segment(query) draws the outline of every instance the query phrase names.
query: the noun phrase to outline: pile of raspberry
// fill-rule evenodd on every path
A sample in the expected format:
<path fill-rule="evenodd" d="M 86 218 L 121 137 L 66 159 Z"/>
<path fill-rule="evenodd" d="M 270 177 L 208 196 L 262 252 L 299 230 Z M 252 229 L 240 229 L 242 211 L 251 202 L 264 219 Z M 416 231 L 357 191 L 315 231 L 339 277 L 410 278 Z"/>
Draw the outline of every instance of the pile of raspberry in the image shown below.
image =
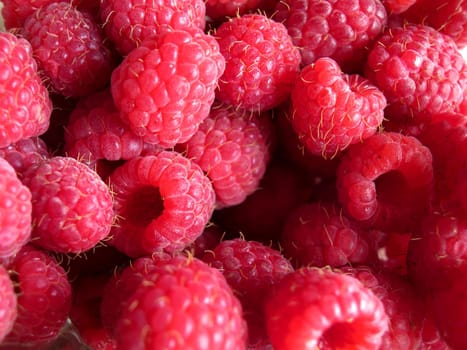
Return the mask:
<path fill-rule="evenodd" d="M 105 0 L 41 1 L 2 0 L 3 29 L 0 33 L 0 350 L 20 349 L 163 350 L 467 350 L 467 0 Z"/>

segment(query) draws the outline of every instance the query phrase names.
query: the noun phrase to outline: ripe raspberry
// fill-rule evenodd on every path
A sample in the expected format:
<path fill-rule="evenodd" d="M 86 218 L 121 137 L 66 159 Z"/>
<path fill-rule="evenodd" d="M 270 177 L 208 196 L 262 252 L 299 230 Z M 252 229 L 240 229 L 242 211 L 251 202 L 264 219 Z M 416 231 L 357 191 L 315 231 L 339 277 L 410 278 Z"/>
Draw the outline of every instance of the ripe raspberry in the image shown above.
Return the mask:
<path fill-rule="evenodd" d="M 116 335 L 118 348 L 125 349 L 188 349 L 239 350 L 246 349 L 246 325 L 242 318 L 242 309 L 240 303 L 227 283 L 221 272 L 194 258 L 180 256 L 159 265 L 136 288 L 134 293 L 127 302 L 123 312 L 117 323 Z"/>
<path fill-rule="evenodd" d="M 114 217 L 112 205 L 112 198 L 109 188 L 94 171 L 74 158 L 55 156 L 30 169 L 24 176 L 23 181 L 28 187 L 32 194 L 32 214 L 34 225 L 32 236 L 36 245 L 55 252 L 72 253 L 80 253 L 92 248 L 108 236 Z"/>
<path fill-rule="evenodd" d="M 190 30 L 194 26 L 204 31 L 205 23 L 205 17 L 206 7 L 203 0 L 163 0 L 151 1 L 147 0 L 139 1 L 130 1 L 123 3 L 118 0 L 102 0 L 100 4 L 100 15 L 107 37 L 111 40 L 122 55 L 126 55 L 132 50 L 140 45 L 145 39 L 156 36 L 160 33 L 161 26 L 168 26 L 173 29 L 180 30 Z"/>
<path fill-rule="evenodd" d="M 255 14 L 248 14 L 240 17 L 236 17 L 221 24 L 217 29 L 215 35 L 220 47 L 220 51 L 225 58 L 226 65 L 224 73 L 219 81 L 219 88 L 216 94 L 216 98 L 225 103 L 236 107 L 254 111 L 265 111 L 277 106 L 286 100 L 289 95 L 299 71 L 300 59 L 299 49 L 294 46 L 285 26 L 263 15 Z"/>
<path fill-rule="evenodd" d="M 329 57 L 338 62 L 345 72 L 355 72 L 360 70 L 363 60 L 367 53 L 367 49 L 381 32 L 387 21 L 387 15 L 383 4 L 378 0 L 340 1 L 332 0 L 288 0 L 278 2 L 274 19 L 285 24 L 294 44 L 301 48 L 302 62 L 303 66 L 310 64 L 322 57 Z"/>
<path fill-rule="evenodd" d="M 276 4 L 277 0 L 210 0 L 206 0 L 206 13 L 209 18 L 213 20 L 218 20 L 223 21 L 229 18 L 234 18 L 232 17 L 243 15 L 250 12 L 260 10 L 261 12 L 272 13 Z"/>
<path fill-rule="evenodd" d="M 285 255 L 293 260 L 298 267 L 308 265 L 320 267 L 328 266 L 333 267 L 338 267 L 350 264 L 360 264 L 367 261 L 369 254 L 369 247 L 356 224 L 344 216 L 337 204 L 331 202 L 325 203 L 314 202 L 303 204 L 295 208 L 288 216 L 282 232 L 281 243 Z"/>
<path fill-rule="evenodd" d="M 65 323 L 71 309 L 71 287 L 65 271 L 54 259 L 45 252 L 26 244 L 16 256 L 9 269 L 15 272 L 12 277 L 18 284 L 19 291 L 18 296 L 18 314 L 13 328 L 4 341 L 13 342 L 44 342 L 55 338 Z"/>
<path fill-rule="evenodd" d="M 0 105 L 0 148 L 6 147 L 13 143 L 23 139 L 43 134 L 47 129 L 49 125 L 52 106 L 46 87 L 42 83 L 37 70 L 37 64 L 32 55 L 32 49 L 29 42 L 10 33 L 0 32 L 0 69 L 1 73 L 0 84 L 0 93 L 2 97 Z"/>
<path fill-rule="evenodd" d="M 432 195 L 433 177 L 432 157 L 429 149 L 422 145 L 416 138 L 391 132 L 381 132 L 369 138 L 362 143 L 352 145 L 342 159 L 337 172 L 337 186 L 339 201 L 347 215 L 365 225 L 372 225 L 373 229 L 409 231 L 416 227 L 427 208 Z"/>
<path fill-rule="evenodd" d="M 316 155 L 320 155 L 330 159 L 351 144 L 356 143 L 373 135 L 383 120 L 386 100 L 381 91 L 359 75 L 347 75 L 342 72 L 337 62 L 329 58 L 320 58 L 314 63 L 304 68 L 292 91 L 291 99 L 292 103 L 291 123 L 299 138 L 309 152 Z"/>
<path fill-rule="evenodd" d="M 411 6 L 417 2 L 417 0 L 382 0 L 382 2 L 386 9 L 388 14 L 390 15 L 403 13 L 408 10 Z"/>
<path fill-rule="evenodd" d="M 112 239 L 109 243 L 131 257 L 149 255 L 155 251 L 162 249 L 169 251 L 175 251 L 183 249 L 201 235 L 213 212 L 215 201 L 215 194 L 210 181 L 200 168 L 192 161 L 173 151 L 163 151 L 154 156 L 137 157 L 128 161 L 114 171 L 109 179 L 114 196 L 114 207 L 116 215 L 121 218 L 112 230 Z"/>
<path fill-rule="evenodd" d="M 262 114 L 236 109 L 220 104 L 214 104 L 209 115 L 201 124 L 197 132 L 185 143 L 176 149 L 201 167 L 205 172 L 211 181 L 216 194 L 216 207 L 220 208 L 235 205 L 244 201 L 247 196 L 257 190 L 259 183 L 264 174 L 272 152 L 270 148 L 274 135 L 274 129 L 269 114 Z"/>
<path fill-rule="evenodd" d="M 413 118 L 417 122 L 427 122 L 433 114 L 455 111 L 462 101 L 464 91 L 467 87 L 467 64 L 452 39 L 428 26 L 420 25 L 407 25 L 402 27 L 387 28 L 374 45 L 369 54 L 365 67 L 365 76 L 376 84 L 385 95 L 388 101 L 388 106 L 385 111 L 388 119 L 404 120 Z"/>
<path fill-rule="evenodd" d="M 248 326 L 248 349 L 264 349 L 268 346 L 271 346 L 266 332 L 263 312 L 264 296 L 272 286 L 279 282 L 282 278 L 293 271 L 292 265 L 279 251 L 254 241 L 248 241 L 241 239 L 224 240 L 214 249 L 210 252 L 206 252 L 202 260 L 221 271 L 230 286 L 239 298 L 244 311 L 244 316 Z"/>
<path fill-rule="evenodd" d="M 120 119 L 118 111 L 114 104 L 110 91 L 107 89 L 90 95 L 80 99 L 75 108 L 71 113 L 65 129 L 65 145 L 64 150 L 67 155 L 78 159 L 92 166 L 96 165 L 96 162 L 104 160 L 111 161 L 127 160 L 145 154 L 153 154 L 161 149 L 157 146 L 143 142 L 142 137 L 135 135 L 124 122 Z"/>
<path fill-rule="evenodd" d="M 105 44 L 101 29 L 88 13 L 81 12 L 68 2 L 56 2 L 40 8 L 25 20 L 22 32 L 25 38 L 29 40 L 33 49 L 33 53 L 45 77 L 46 81 L 50 83 L 53 90 L 65 96 L 84 96 L 101 89 L 108 84 L 115 60 L 111 51 Z"/>
<path fill-rule="evenodd" d="M 0 157 L 0 191 L 1 195 L 0 204 L 0 259 L 12 257 L 28 242 L 31 236 L 32 218 L 31 192 L 18 178 L 14 169 L 6 160 Z"/>
<path fill-rule="evenodd" d="M 382 303 L 370 290 L 362 285 L 356 278 L 328 270 L 304 267 L 284 277 L 276 286 L 266 300 L 265 312 L 267 328 L 272 343 L 275 350 L 311 349 L 316 347 L 322 349 L 378 349 L 381 343 L 383 335 L 388 328 L 388 319 Z"/>
<path fill-rule="evenodd" d="M 3 265 L 0 265 L 0 343 L 3 341 L 7 334 L 11 331 L 18 313 L 17 306 L 17 296 L 16 296 L 13 283 L 6 269 Z"/>
<path fill-rule="evenodd" d="M 220 53 L 217 42 L 212 36 L 204 34 L 201 30 L 190 32 L 179 30 L 166 30 L 153 40 L 148 40 L 126 56 L 123 61 L 112 73 L 111 90 L 116 106 L 120 110 L 122 118 L 138 136 L 142 136 L 146 142 L 159 144 L 163 147 L 172 147 L 178 143 L 186 142 L 197 130 L 200 124 L 209 114 L 210 107 L 214 101 L 216 84 L 224 69 L 224 59 Z"/>

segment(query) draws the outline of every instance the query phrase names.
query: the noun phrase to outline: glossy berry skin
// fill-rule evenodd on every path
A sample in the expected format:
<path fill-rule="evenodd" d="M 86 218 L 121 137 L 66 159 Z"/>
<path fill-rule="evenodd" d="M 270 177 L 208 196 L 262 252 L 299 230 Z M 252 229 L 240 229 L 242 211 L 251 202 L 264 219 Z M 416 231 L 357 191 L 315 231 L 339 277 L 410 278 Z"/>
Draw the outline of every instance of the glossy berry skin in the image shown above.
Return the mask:
<path fill-rule="evenodd" d="M 463 99 L 463 93 L 467 86 L 467 64 L 452 39 L 430 27 L 423 25 L 407 25 L 403 27 L 387 28 L 374 45 L 370 51 L 365 66 L 365 76 L 383 91 L 388 101 L 388 106 L 385 111 L 387 118 L 398 120 L 414 119 L 414 122 L 428 122 L 433 114 L 453 112 L 458 108 Z"/>
<path fill-rule="evenodd" d="M 242 316 L 242 308 L 238 300 L 220 272 L 195 258 L 182 256 L 178 256 L 157 266 L 136 288 L 134 294 L 130 297 L 122 314 L 117 323 L 116 336 L 118 347 L 122 349 L 188 349 L 199 350 L 203 349 L 241 350 L 246 349 L 246 326 Z"/>
<path fill-rule="evenodd" d="M 13 342 L 39 342 L 49 341 L 55 338 L 64 325 L 71 309 L 71 287 L 64 269 L 46 252 L 26 244 L 17 255 L 9 267 L 13 272 L 19 288 L 18 299 L 18 314 L 13 329 L 7 336 L 6 341 Z"/>
<path fill-rule="evenodd" d="M 52 157 L 45 142 L 40 137 L 31 137 L 29 138 L 23 139 L 8 146 L 0 149 L 0 157 L 8 161 L 15 170 L 19 178 L 21 178 L 23 173 L 43 160 Z"/>
<path fill-rule="evenodd" d="M 3 265 L 0 265 L 0 342 L 2 342 L 6 336 L 12 329 L 16 318 L 18 313 L 17 306 L 17 296 L 16 296 L 13 283 L 7 270 Z"/>
<path fill-rule="evenodd" d="M 415 228 L 426 211 L 433 192 L 433 169 L 431 152 L 415 138 L 392 132 L 380 132 L 361 143 L 353 145 L 342 158 L 337 171 L 337 188 L 339 201 L 347 215 L 365 225 L 385 230 L 396 230 L 407 231 Z"/>
<path fill-rule="evenodd" d="M 149 255 L 158 250 L 164 249 L 170 252 L 181 250 L 201 235 L 213 212 L 215 201 L 215 195 L 211 182 L 198 165 L 189 159 L 174 151 L 162 151 L 156 155 L 133 158 L 115 170 L 109 178 L 110 185 L 114 194 L 114 210 L 119 219 L 116 226 L 112 230 L 112 239 L 109 243 L 129 256 L 134 257 Z"/>
<path fill-rule="evenodd" d="M 267 329 L 275 350 L 310 349 L 317 347 L 323 349 L 349 348 L 358 349 L 378 349 L 381 343 L 383 335 L 388 327 L 388 319 L 383 305 L 376 295 L 354 278 L 346 275 L 328 270 L 309 267 L 304 267 L 284 277 L 277 285 L 266 300 L 265 312 Z"/>
<path fill-rule="evenodd" d="M 112 52 L 105 43 L 103 34 L 100 27 L 89 14 L 80 11 L 71 4 L 66 2 L 55 2 L 40 8 L 26 19 L 22 31 L 23 36 L 30 41 L 36 59 L 46 80 L 54 91 L 68 97 L 84 96 L 101 89 L 107 85 L 110 79 L 110 75 L 115 65 L 115 60 Z"/>
<path fill-rule="evenodd" d="M 208 117 L 203 122 L 193 137 L 177 149 L 203 169 L 212 182 L 216 195 L 216 208 L 226 207 L 238 204 L 244 201 L 246 197 L 258 189 L 259 183 L 264 174 L 272 153 L 271 146 L 275 131 L 268 113 L 255 113 L 229 107 L 215 102 Z"/>
<path fill-rule="evenodd" d="M 0 104 L 0 148 L 6 147 L 20 140 L 43 134 L 49 126 L 52 107 L 48 92 L 39 75 L 36 61 L 32 56 L 33 50 L 29 42 L 10 33 L 0 32 L 0 93 L 2 97 Z"/>
<path fill-rule="evenodd" d="M 215 89 L 219 78 L 224 71 L 225 61 L 219 51 L 218 44 L 212 36 L 205 34 L 200 30 L 191 32 L 180 30 L 173 30 L 167 29 L 154 40 L 148 40 L 126 56 L 123 61 L 112 73 L 111 90 L 114 101 L 121 114 L 122 120 L 127 123 L 136 135 L 143 137 L 144 141 L 157 144 L 165 148 L 172 147 L 178 143 L 186 142 L 197 130 L 200 124 L 208 115 L 215 96 Z"/>
<path fill-rule="evenodd" d="M 367 80 L 358 75 L 348 75 L 343 73 L 337 62 L 330 58 L 320 58 L 314 63 L 303 68 L 292 91 L 290 120 L 293 128 L 307 151 L 315 155 L 321 155 L 326 158 L 331 158 L 350 145 L 361 141 L 374 134 L 383 120 L 386 100 L 382 92 Z"/>
<path fill-rule="evenodd" d="M 30 240 L 32 227 L 32 213 L 31 192 L 19 179 L 13 167 L 4 159 L 0 157 L 0 191 L 1 195 L 0 200 L 0 259 L 12 257 Z"/>
<path fill-rule="evenodd" d="M 341 1 L 331 0 L 286 0 L 277 3 L 274 19 L 282 23 L 286 26 L 294 44 L 301 49 L 302 64 L 307 65 L 315 62 L 318 58 L 327 57 L 334 59 L 347 73 L 359 71 L 362 63 L 369 47 L 380 33 L 387 22 L 387 15 L 383 4 L 378 0 Z"/>
<path fill-rule="evenodd" d="M 215 35 L 220 47 L 220 51 L 225 58 L 226 64 L 225 71 L 219 81 L 219 88 L 216 94 L 217 99 L 229 105 L 247 110 L 258 111 L 265 111 L 277 106 L 286 100 L 289 95 L 299 71 L 300 59 L 299 49 L 294 45 L 283 24 L 275 21 L 263 15 L 255 14 L 247 14 L 222 23 L 217 29 Z"/>
<path fill-rule="evenodd" d="M 104 0 L 100 2 L 100 16 L 103 26 L 108 38 L 113 42 L 115 46 L 122 55 L 126 55 L 132 50 L 140 45 L 144 40 L 158 35 L 162 26 L 167 26 L 173 29 L 189 30 L 193 27 L 204 30 L 206 8 L 203 0 L 177 0 L 173 1 L 165 0 L 149 1 L 145 0 L 141 1 L 130 1 L 122 2 L 118 0 Z"/>
<path fill-rule="evenodd" d="M 114 215 L 110 190 L 97 173 L 84 164 L 71 157 L 55 156 L 42 162 L 37 166 L 30 169 L 24 176 L 23 180 L 30 190 L 32 194 L 33 217 L 34 225 L 32 236 L 36 245 L 52 251 L 66 253 L 81 253 L 94 247 L 102 240 L 108 236 L 114 219 Z"/>

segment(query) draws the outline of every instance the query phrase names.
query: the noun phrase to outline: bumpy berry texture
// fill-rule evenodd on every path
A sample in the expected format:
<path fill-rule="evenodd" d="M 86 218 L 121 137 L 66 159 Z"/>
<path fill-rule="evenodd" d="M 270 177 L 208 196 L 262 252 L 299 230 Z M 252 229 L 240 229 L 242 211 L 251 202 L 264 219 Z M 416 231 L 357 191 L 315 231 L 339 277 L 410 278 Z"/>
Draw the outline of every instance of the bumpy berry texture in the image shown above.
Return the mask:
<path fill-rule="evenodd" d="M 331 158 L 350 145 L 361 141 L 374 134 L 383 120 L 386 100 L 382 92 L 361 76 L 344 74 L 337 62 L 329 58 L 320 58 L 314 63 L 303 68 L 293 88 L 291 96 L 292 106 L 290 121 L 300 140 L 308 151 L 313 154 Z"/>
<path fill-rule="evenodd" d="M 263 310 L 264 296 L 272 286 L 276 284 L 285 276 L 293 271 L 292 265 L 279 251 L 254 241 L 248 241 L 241 239 L 224 240 L 210 252 L 206 252 L 202 260 L 211 266 L 220 270 L 233 290 L 238 296 L 243 308 L 248 327 L 248 349 L 263 349 L 271 346 L 266 332 L 264 315 Z"/>
<path fill-rule="evenodd" d="M 112 201 L 110 190 L 97 173 L 84 164 L 73 158 L 69 157 L 55 156 L 42 162 L 37 166 L 32 168 L 24 174 L 23 182 L 28 186 L 32 195 L 32 216 L 34 225 L 32 235 L 35 244 L 51 251 L 67 253 L 81 253 L 94 247 L 109 235 L 114 216 Z"/>
<path fill-rule="evenodd" d="M 122 118 L 138 136 L 142 136 L 148 143 L 156 143 L 164 147 L 173 147 L 176 143 L 186 142 L 197 130 L 200 124 L 209 114 L 210 107 L 214 101 L 217 83 L 225 68 L 225 60 L 219 51 L 219 47 L 215 39 L 199 30 L 190 32 L 181 30 L 171 30 L 167 29 L 153 40 L 148 40 L 135 49 L 125 57 L 123 61 L 112 73 L 111 90 L 116 106 L 120 110 Z"/>
<path fill-rule="evenodd" d="M 18 315 L 12 330 L 4 340 L 11 342 L 34 342 L 38 343 L 54 339 L 64 325 L 71 309 L 71 287 L 64 269 L 58 264 L 56 260 L 43 251 L 37 249 L 27 244 L 16 256 L 9 269 L 13 271 L 12 277 L 18 284 Z"/>
<path fill-rule="evenodd" d="M 259 111 L 268 110 L 279 105 L 287 99 L 289 95 L 299 71 L 300 57 L 298 48 L 294 46 L 290 37 L 284 25 L 263 15 L 255 14 L 248 14 L 240 17 L 235 17 L 223 23 L 216 29 L 215 36 L 220 46 L 220 51 L 225 58 L 226 64 L 225 71 L 219 81 L 219 87 L 216 96 L 219 100 L 227 104 L 248 110 Z"/>
<path fill-rule="evenodd" d="M 326 203 L 314 202 L 302 204 L 290 212 L 282 232 L 281 241 L 281 246 L 286 256 L 292 259 L 297 266 L 310 265 L 320 267 L 328 266 L 333 267 L 338 267 L 350 264 L 360 264 L 366 262 L 369 255 L 369 247 L 356 224 L 344 216 L 337 204 L 330 202 Z"/>
<path fill-rule="evenodd" d="M 21 181 L 18 177 L 13 167 L 4 159 L 0 157 L 0 191 L 1 195 L 0 200 L 0 259 L 12 257 L 30 240 L 32 227 L 32 211 L 31 192 Z"/>
<path fill-rule="evenodd" d="M 116 336 L 119 348 L 126 349 L 144 348 L 149 349 L 208 349 L 239 350 L 246 349 L 246 326 L 242 316 L 242 309 L 240 303 L 227 283 L 221 272 L 194 258 L 179 256 L 161 264 L 144 279 L 136 288 L 117 323 Z"/>
<path fill-rule="evenodd" d="M 20 140 L 43 134 L 49 126 L 52 107 L 48 92 L 39 75 L 36 61 L 32 55 L 33 50 L 29 42 L 10 33 L 0 32 L 0 93 L 2 97 L 0 104 L 0 148 L 6 147 Z"/>
<path fill-rule="evenodd" d="M 21 32 L 24 37 L 29 40 L 33 49 L 33 53 L 44 76 L 51 89 L 65 96 L 84 96 L 100 89 L 108 84 L 115 60 L 112 52 L 105 43 L 102 31 L 89 14 L 77 10 L 72 4 L 65 2 L 56 2 L 40 8 L 26 19 L 24 26 Z"/>
<path fill-rule="evenodd" d="M 425 122 L 430 120 L 431 115 L 446 112 L 454 112 L 462 102 L 464 91 L 467 87 L 467 64 L 452 39 L 430 27 L 422 25 L 408 25 L 401 27 L 387 28 L 374 45 L 369 54 L 365 66 L 365 76 L 383 91 L 388 101 L 388 106 L 385 111 L 388 119 L 404 120 L 413 118 L 417 122 Z"/>
<path fill-rule="evenodd" d="M 211 181 L 216 194 L 216 208 L 220 208 L 235 205 L 244 201 L 246 197 L 254 192 L 258 187 L 260 181 L 264 174 L 272 153 L 271 146 L 275 131 L 269 114 L 249 112 L 239 109 L 235 109 L 225 105 L 215 103 L 211 109 L 209 116 L 205 119 L 193 137 L 177 149 L 203 169 Z"/>
<path fill-rule="evenodd" d="M 161 26 L 167 26 L 173 29 L 190 30 L 195 27 L 203 30 L 205 25 L 205 16 L 206 8 L 203 0 L 179 0 L 171 1 L 167 0 L 147 1 L 130 1 L 123 3 L 118 0 L 103 0 L 100 4 L 100 16 L 103 23 L 104 29 L 108 37 L 115 45 L 121 54 L 125 55 L 138 46 L 145 40 L 158 35 L 160 31 Z"/>
<path fill-rule="evenodd" d="M 433 191 L 433 169 L 431 152 L 415 138 L 392 132 L 381 132 L 369 138 L 362 143 L 352 145 L 342 159 L 337 172 L 337 186 L 339 201 L 347 215 L 365 225 L 384 230 L 394 230 L 409 231 L 417 226 L 420 219 L 427 210 Z"/>
<path fill-rule="evenodd" d="M 111 188 L 114 194 L 114 208 L 116 215 L 120 217 L 112 231 L 112 239 L 109 243 L 121 251 L 132 257 L 148 255 L 158 250 L 176 251 L 182 249 L 191 243 L 202 233 L 212 214 L 215 203 L 215 193 L 209 179 L 197 164 L 178 153 L 171 151 L 161 151 L 158 155 L 133 158 L 116 169 L 109 178 Z"/>
<path fill-rule="evenodd" d="M 17 296 L 16 296 L 13 283 L 7 270 L 3 265 L 0 265 L 0 344 L 6 336 L 12 329 L 18 312 L 17 307 Z"/>
<path fill-rule="evenodd" d="M 329 57 L 338 62 L 346 72 L 354 72 L 360 69 L 362 61 L 367 53 L 367 49 L 381 32 L 387 21 L 387 14 L 382 3 L 378 0 L 340 1 L 332 0 L 288 0 L 278 2 L 274 19 L 285 24 L 294 43 L 301 49 L 302 61 L 304 65 L 310 64 L 322 57 Z"/>
<path fill-rule="evenodd" d="M 327 349 L 347 348 L 370 349 L 378 349 L 381 343 L 383 334 L 388 330 L 388 319 L 382 303 L 375 294 L 361 284 L 356 278 L 328 270 L 308 267 L 304 267 L 284 277 L 276 286 L 266 300 L 265 312 L 267 329 L 274 348 L 278 350 L 316 348 Z"/>

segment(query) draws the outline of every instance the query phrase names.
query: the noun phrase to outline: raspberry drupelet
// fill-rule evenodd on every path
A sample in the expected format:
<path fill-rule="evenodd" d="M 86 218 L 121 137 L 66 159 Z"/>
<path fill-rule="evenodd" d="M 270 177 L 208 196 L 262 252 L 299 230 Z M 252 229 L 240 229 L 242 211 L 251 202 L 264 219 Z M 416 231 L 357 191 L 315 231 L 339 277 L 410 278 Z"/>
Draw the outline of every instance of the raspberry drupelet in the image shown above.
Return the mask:
<path fill-rule="evenodd" d="M 17 297 L 15 293 L 13 282 L 6 268 L 2 265 L 0 265 L 0 344 L 6 336 L 12 329 L 16 318 L 18 313 L 17 306 Z"/>
<path fill-rule="evenodd" d="M 201 122 L 208 117 L 210 108 L 214 101 L 217 83 L 225 68 L 225 61 L 219 50 L 218 42 L 211 36 L 203 33 L 200 29 L 191 31 L 173 30 L 166 28 L 154 40 L 148 39 L 126 56 L 118 67 L 113 71 L 111 81 L 111 90 L 114 101 L 121 114 L 122 120 L 127 123 L 136 135 L 142 136 L 145 142 L 158 144 L 162 147 L 169 148 L 178 143 L 186 142 L 197 130 Z"/>
<path fill-rule="evenodd" d="M 399 230 L 403 232 L 408 232 L 418 226 L 420 218 L 427 212 L 433 192 L 433 174 L 432 155 L 428 148 L 422 145 L 416 138 L 393 132 L 381 132 L 374 135 L 363 142 L 351 146 L 342 158 L 337 171 L 337 188 L 339 201 L 347 215 L 364 225 L 370 226 L 375 229 L 390 230 Z"/>
<path fill-rule="evenodd" d="M 119 217 L 116 226 L 112 228 L 110 244 L 131 257 L 149 255 L 158 250 L 164 249 L 171 252 L 183 249 L 201 235 L 213 212 L 215 203 L 215 193 L 209 179 L 198 165 L 189 159 L 174 151 L 162 151 L 156 155 L 133 158 L 116 169 L 111 175 L 109 180 L 114 196 L 114 206 L 115 214 Z"/>
<path fill-rule="evenodd" d="M 226 64 L 225 71 L 219 81 L 219 86 L 216 96 L 220 101 L 238 108 L 254 111 L 265 111 L 277 106 L 283 102 L 289 97 L 291 90 L 298 75 L 300 66 L 300 54 L 298 48 L 294 46 L 290 37 L 284 25 L 260 14 L 246 14 L 222 23 L 217 29 L 214 35 L 219 43 L 220 51 L 225 58 Z"/>
<path fill-rule="evenodd" d="M 6 32 L 0 32 L 0 93 L 1 97 L 0 102 L 0 149 L 18 141 L 43 134 L 49 126 L 52 109 L 52 104 L 48 92 L 39 75 L 37 62 L 33 57 L 33 49 L 28 41 Z"/>
<path fill-rule="evenodd" d="M 291 95 L 291 104 L 290 121 L 301 142 L 310 153 L 317 155 L 321 155 L 326 158 L 331 158 L 350 145 L 365 139 L 374 134 L 383 120 L 386 100 L 382 92 L 366 79 L 358 75 L 348 75 L 343 73 L 337 62 L 330 58 L 320 58 L 314 63 L 303 68 L 293 88 Z"/>

